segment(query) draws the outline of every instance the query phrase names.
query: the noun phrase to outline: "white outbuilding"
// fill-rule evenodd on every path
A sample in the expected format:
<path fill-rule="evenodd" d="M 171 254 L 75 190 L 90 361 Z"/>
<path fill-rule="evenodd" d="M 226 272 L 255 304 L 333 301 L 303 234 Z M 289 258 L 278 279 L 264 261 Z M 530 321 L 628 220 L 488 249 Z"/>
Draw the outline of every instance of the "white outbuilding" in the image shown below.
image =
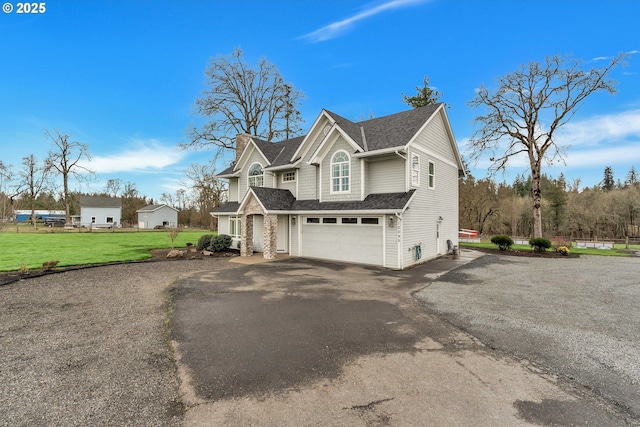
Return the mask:
<path fill-rule="evenodd" d="M 149 205 L 136 211 L 138 215 L 138 229 L 152 229 L 158 227 L 176 227 L 178 224 L 178 211 L 179 210 L 165 204 L 159 205 Z"/>

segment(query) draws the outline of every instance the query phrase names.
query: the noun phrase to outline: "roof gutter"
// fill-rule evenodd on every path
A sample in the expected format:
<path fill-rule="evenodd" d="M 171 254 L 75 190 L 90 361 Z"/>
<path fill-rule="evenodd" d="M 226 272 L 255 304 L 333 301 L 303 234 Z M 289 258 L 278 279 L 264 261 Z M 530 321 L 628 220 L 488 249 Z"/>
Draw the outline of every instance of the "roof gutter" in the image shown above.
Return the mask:
<path fill-rule="evenodd" d="M 393 147 L 382 149 L 372 151 L 355 153 L 351 156 L 356 158 L 365 157 L 370 157 L 379 155 L 390 154 L 395 154 L 400 155 L 401 152 L 407 152 L 404 146 L 399 147 Z"/>

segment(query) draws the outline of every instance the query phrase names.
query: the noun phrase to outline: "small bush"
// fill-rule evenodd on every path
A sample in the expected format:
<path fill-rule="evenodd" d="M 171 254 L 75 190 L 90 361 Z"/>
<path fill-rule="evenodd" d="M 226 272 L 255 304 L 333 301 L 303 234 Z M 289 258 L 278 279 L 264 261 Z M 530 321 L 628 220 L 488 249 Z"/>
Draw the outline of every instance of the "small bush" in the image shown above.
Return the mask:
<path fill-rule="evenodd" d="M 186 247 L 190 247 L 194 245 L 192 244 L 194 243 L 188 242 L 184 245 L 186 245 Z"/>
<path fill-rule="evenodd" d="M 501 251 L 505 251 L 509 249 L 514 243 L 513 239 L 510 237 L 506 235 L 496 235 L 491 238 L 491 243 L 496 244 Z"/>
<path fill-rule="evenodd" d="M 570 249 L 566 246 L 561 246 L 557 248 L 557 252 L 565 256 L 569 256 L 570 252 Z"/>
<path fill-rule="evenodd" d="M 225 250 L 230 246 L 232 242 L 232 238 L 230 236 L 222 234 L 215 237 L 210 241 L 210 250 L 214 252 L 221 252 Z"/>
<path fill-rule="evenodd" d="M 197 249 L 199 250 L 203 250 L 207 249 L 210 245 L 211 241 L 215 236 L 211 234 L 206 234 L 208 235 L 202 235 L 199 239 L 197 243 Z"/>
<path fill-rule="evenodd" d="M 23 264 L 18 268 L 18 272 L 21 274 L 25 274 L 29 271 L 29 267 L 27 265 Z"/>
<path fill-rule="evenodd" d="M 545 250 L 551 248 L 551 242 L 549 239 L 543 238 L 531 238 L 529 241 L 529 245 L 533 247 L 534 251 L 537 252 L 541 253 L 547 251 Z"/>
<path fill-rule="evenodd" d="M 47 271 L 50 270 L 54 269 L 59 262 L 58 260 L 50 260 L 42 263 L 42 269 Z"/>

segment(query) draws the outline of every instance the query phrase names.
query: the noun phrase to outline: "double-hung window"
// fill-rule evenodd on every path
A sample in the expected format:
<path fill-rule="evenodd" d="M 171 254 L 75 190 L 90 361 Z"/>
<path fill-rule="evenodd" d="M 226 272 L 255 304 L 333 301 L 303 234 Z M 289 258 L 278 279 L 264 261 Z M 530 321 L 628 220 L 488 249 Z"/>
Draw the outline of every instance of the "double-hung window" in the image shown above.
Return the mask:
<path fill-rule="evenodd" d="M 433 189 L 435 188 L 435 163 L 429 160 L 428 165 L 428 188 Z"/>
<path fill-rule="evenodd" d="M 331 178 L 332 182 L 331 187 L 331 191 L 335 193 L 338 192 L 348 192 L 350 189 L 350 159 L 348 155 L 345 151 L 339 151 L 334 154 L 331 160 Z"/>
<path fill-rule="evenodd" d="M 262 166 L 258 163 L 253 163 L 249 169 L 248 176 L 248 185 L 253 186 L 262 187 L 264 184 L 264 174 Z"/>

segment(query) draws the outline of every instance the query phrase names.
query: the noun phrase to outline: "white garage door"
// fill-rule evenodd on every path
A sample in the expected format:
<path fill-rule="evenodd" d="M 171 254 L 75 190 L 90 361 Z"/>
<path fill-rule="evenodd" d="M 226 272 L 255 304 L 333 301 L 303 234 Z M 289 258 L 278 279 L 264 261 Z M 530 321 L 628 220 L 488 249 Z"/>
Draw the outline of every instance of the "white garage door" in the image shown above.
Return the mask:
<path fill-rule="evenodd" d="M 301 242 L 302 256 L 358 263 L 379 265 L 383 265 L 383 217 L 368 217 L 364 218 L 342 217 L 303 217 Z"/>

